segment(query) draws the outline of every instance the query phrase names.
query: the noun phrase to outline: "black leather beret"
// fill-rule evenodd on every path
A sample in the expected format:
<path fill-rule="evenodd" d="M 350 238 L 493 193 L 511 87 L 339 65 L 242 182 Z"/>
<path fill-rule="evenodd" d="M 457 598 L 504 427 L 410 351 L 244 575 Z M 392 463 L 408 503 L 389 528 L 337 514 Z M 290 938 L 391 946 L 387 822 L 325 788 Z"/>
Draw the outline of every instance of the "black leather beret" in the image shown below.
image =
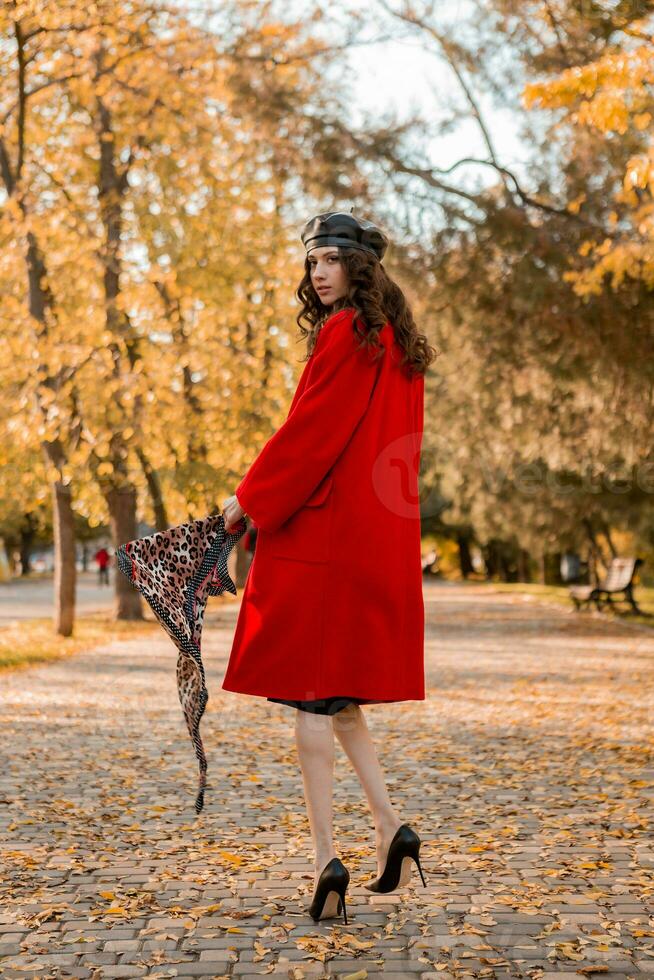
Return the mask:
<path fill-rule="evenodd" d="M 362 218 L 355 217 L 352 213 L 338 212 L 328 212 L 316 216 L 307 221 L 301 234 L 301 238 L 308 252 L 315 247 L 337 245 L 355 248 L 374 254 L 381 262 L 389 242 L 388 237 L 372 222 Z"/>

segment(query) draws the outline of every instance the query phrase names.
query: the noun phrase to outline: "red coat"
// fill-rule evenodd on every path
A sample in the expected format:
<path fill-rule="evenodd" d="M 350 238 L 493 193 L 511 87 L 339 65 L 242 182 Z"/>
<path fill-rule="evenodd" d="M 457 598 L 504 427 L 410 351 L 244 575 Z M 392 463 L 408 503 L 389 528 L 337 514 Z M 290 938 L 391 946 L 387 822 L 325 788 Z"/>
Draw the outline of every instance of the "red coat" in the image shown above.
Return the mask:
<path fill-rule="evenodd" d="M 347 308 L 327 318 L 301 376 L 285 422 L 263 448 L 234 492 L 245 512 L 260 527 L 255 552 L 246 580 L 227 669 L 222 686 L 225 690 L 260 696 L 307 700 L 339 695 L 377 701 L 424 700 L 424 610 L 422 590 L 418 477 L 423 426 L 423 375 L 409 379 L 399 362 L 402 354 L 389 321 L 379 334 L 386 350 L 376 363 L 353 333 L 354 310 Z"/>
<path fill-rule="evenodd" d="M 110 561 L 110 556 L 108 551 L 104 547 L 95 552 L 94 559 L 100 568 L 106 568 Z"/>

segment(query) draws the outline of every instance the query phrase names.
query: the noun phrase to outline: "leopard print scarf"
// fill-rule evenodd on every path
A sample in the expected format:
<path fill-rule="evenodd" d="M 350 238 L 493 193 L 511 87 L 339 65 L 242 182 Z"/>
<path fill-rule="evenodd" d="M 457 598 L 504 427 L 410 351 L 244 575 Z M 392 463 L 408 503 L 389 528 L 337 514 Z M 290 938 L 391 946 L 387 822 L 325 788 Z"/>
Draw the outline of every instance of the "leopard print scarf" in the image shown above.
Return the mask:
<path fill-rule="evenodd" d="M 200 722 L 208 700 L 204 668 L 201 655 L 201 636 L 207 598 L 228 591 L 236 596 L 237 590 L 227 570 L 227 558 L 233 547 L 246 530 L 245 518 L 241 517 L 226 533 L 223 515 L 219 514 L 173 527 L 126 543 L 117 548 L 117 565 L 149 604 L 158 620 L 173 640 L 179 651 L 176 670 L 178 694 L 199 766 L 199 786 L 195 804 L 196 814 L 202 810 L 206 785 L 207 762 L 199 730 Z"/>

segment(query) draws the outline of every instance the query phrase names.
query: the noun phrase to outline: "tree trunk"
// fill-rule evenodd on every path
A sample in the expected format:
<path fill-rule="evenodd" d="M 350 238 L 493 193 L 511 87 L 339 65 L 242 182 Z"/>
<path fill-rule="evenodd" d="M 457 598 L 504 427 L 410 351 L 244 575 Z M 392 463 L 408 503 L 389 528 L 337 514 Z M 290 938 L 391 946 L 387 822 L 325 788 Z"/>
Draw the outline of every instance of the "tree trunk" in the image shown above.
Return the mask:
<path fill-rule="evenodd" d="M 20 528 L 20 548 L 21 576 L 27 576 L 31 570 L 31 553 L 36 533 L 36 522 L 32 513 L 26 513 Z"/>
<path fill-rule="evenodd" d="M 509 545 L 503 541 L 500 544 L 499 556 L 500 570 L 500 577 L 501 581 L 507 583 L 514 580 L 514 574 L 509 553 Z"/>
<path fill-rule="evenodd" d="M 75 614 L 76 576 L 74 516 L 72 505 L 71 487 L 56 479 L 53 483 L 53 516 L 55 561 L 54 582 L 54 622 L 56 632 L 63 636 L 70 636 L 73 631 Z"/>
<path fill-rule="evenodd" d="M 470 574 L 474 571 L 470 550 L 470 532 L 458 531 L 456 537 L 457 539 L 460 571 L 463 579 L 467 579 Z"/>
<path fill-rule="evenodd" d="M 542 584 L 549 585 L 558 585 L 562 584 L 561 571 L 561 552 L 549 552 L 543 551 L 541 561 L 541 578 Z"/>
<path fill-rule="evenodd" d="M 531 582 L 529 553 L 525 548 L 520 548 L 518 554 L 518 573 L 519 581 L 526 582 Z"/>
<path fill-rule="evenodd" d="M 609 549 L 609 555 L 610 559 L 617 557 L 617 550 L 612 539 L 610 526 L 608 524 L 602 517 L 601 519 L 601 530 L 607 542 Z"/>
<path fill-rule="evenodd" d="M 34 351 L 40 361 L 35 366 L 35 373 L 40 379 L 36 387 L 37 406 L 44 421 L 49 421 L 53 393 L 58 398 L 60 393 L 61 372 L 57 371 L 53 374 L 46 363 L 41 362 L 41 343 L 50 341 L 51 328 L 57 321 L 54 296 L 49 284 L 44 256 L 30 222 L 25 191 L 29 191 L 23 180 L 23 166 L 26 159 L 26 135 L 31 129 L 25 124 L 29 85 L 25 68 L 34 59 L 28 57 L 25 48 L 27 38 L 20 18 L 14 18 L 14 33 L 19 64 L 17 100 L 19 124 L 17 130 L 18 139 L 14 167 L 7 151 L 7 144 L 0 139 L 0 174 L 7 196 L 15 200 L 27 225 L 25 262 L 27 274 L 29 313 L 38 326 L 33 333 Z M 55 621 L 57 632 L 63 635 L 71 635 L 73 626 L 75 601 L 75 553 L 74 524 L 69 485 L 62 482 L 63 467 L 66 462 L 70 431 L 68 426 L 68 433 L 41 444 L 47 458 L 57 470 L 58 476 L 53 483 L 53 498 L 55 549 Z"/>
<path fill-rule="evenodd" d="M 104 494 L 109 512 L 113 546 L 116 550 L 120 545 L 135 539 L 137 535 L 136 512 L 136 489 L 131 486 L 119 488 L 109 488 Z M 114 618 L 118 620 L 140 620 L 144 619 L 140 594 L 117 567 L 114 574 L 115 585 Z"/>
<path fill-rule="evenodd" d="M 156 531 L 162 531 L 167 530 L 170 526 L 168 519 L 164 500 L 162 495 L 161 484 L 158 473 L 153 467 L 141 447 L 137 447 L 137 455 L 145 476 L 152 503 L 155 522 Z"/>
<path fill-rule="evenodd" d="M 185 322 L 179 297 L 172 294 L 167 284 L 156 279 L 154 283 L 162 299 L 174 342 L 178 351 L 178 360 L 182 367 L 182 391 L 184 403 L 184 430 L 187 435 L 187 458 L 189 462 L 201 461 L 205 463 L 209 454 L 204 434 L 205 428 L 203 421 L 203 408 L 197 392 L 198 385 L 193 379 L 193 372 L 189 362 L 190 345 L 189 340 L 190 332 Z"/>
<path fill-rule="evenodd" d="M 491 538 L 486 543 L 483 549 L 484 558 L 486 567 L 486 580 L 489 581 L 497 577 L 500 581 L 504 580 L 504 563 L 502 549 L 502 541 L 498 538 Z"/>
<path fill-rule="evenodd" d="M 603 557 L 597 539 L 591 517 L 585 517 L 582 522 L 586 531 L 589 542 L 588 562 L 589 576 L 590 584 L 597 585 L 600 577 L 598 567 L 598 561 L 603 562 Z"/>

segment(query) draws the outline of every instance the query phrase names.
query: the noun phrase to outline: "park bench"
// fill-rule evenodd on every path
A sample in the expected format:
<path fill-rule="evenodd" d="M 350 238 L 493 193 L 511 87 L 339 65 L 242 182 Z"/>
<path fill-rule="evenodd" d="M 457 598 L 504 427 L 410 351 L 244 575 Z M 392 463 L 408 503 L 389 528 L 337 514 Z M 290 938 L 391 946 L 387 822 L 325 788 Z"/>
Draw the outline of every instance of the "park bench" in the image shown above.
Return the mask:
<path fill-rule="evenodd" d="M 643 614 L 635 600 L 633 593 L 633 581 L 636 571 L 644 560 L 640 558 L 630 557 L 612 559 L 604 577 L 596 586 L 590 585 L 574 585 L 570 587 L 569 594 L 575 604 L 576 609 L 580 609 L 583 603 L 595 602 L 597 609 L 601 610 L 603 602 L 609 606 L 613 606 L 613 596 L 623 592 L 623 599 L 629 602 L 634 612 Z"/>

